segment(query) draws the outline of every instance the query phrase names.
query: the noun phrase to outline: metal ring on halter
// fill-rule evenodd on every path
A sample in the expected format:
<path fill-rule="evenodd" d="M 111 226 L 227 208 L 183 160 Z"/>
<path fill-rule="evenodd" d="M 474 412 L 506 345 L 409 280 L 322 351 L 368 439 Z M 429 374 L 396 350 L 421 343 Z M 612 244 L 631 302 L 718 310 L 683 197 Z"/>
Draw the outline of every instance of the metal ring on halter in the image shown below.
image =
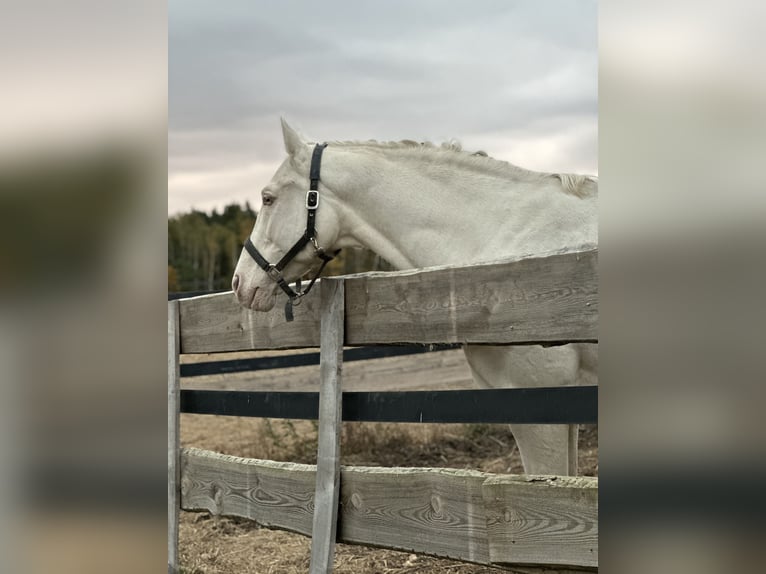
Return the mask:
<path fill-rule="evenodd" d="M 317 241 L 316 236 L 312 236 L 310 239 L 315 251 L 315 253 L 324 253 L 324 250 L 319 246 Z"/>

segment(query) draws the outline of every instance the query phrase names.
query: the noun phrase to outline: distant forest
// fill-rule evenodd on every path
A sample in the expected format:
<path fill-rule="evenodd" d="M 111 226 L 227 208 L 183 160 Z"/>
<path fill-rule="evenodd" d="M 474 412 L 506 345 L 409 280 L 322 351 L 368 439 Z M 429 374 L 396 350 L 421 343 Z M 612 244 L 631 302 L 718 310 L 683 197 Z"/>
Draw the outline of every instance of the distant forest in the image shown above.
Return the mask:
<path fill-rule="evenodd" d="M 230 290 L 231 277 L 246 239 L 251 232 L 258 214 L 246 203 L 243 207 L 237 204 L 228 205 L 220 212 L 214 210 L 210 213 L 194 210 L 188 213 L 177 215 L 168 219 L 168 292 Z M 340 275 L 375 270 L 392 270 L 391 266 L 384 260 L 368 250 L 347 250 L 342 251 L 326 268 L 322 275 Z"/>

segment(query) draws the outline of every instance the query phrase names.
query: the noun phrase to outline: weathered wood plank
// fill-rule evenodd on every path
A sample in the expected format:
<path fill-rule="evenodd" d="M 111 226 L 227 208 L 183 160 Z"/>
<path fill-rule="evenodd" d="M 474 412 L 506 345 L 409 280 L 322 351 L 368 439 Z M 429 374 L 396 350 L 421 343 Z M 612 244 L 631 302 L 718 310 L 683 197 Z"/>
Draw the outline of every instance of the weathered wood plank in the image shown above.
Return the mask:
<path fill-rule="evenodd" d="M 487 527 L 491 562 L 499 564 L 534 564 L 591 567 L 598 568 L 598 479 L 586 477 L 557 477 L 497 476 L 488 479 L 483 485 L 484 499 L 487 510 Z"/>
<path fill-rule="evenodd" d="M 374 545 L 382 547 L 454 558 L 481 564 L 489 564 L 485 513 L 482 495 L 482 484 L 488 475 L 479 472 L 444 469 L 371 469 L 351 469 L 343 476 L 341 536 L 345 542 Z"/>
<path fill-rule="evenodd" d="M 388 276 L 361 276 L 347 279 L 346 313 L 348 328 L 348 344 L 378 344 L 404 342 L 433 343 L 538 343 L 586 341 L 596 339 L 598 291 L 596 250 L 552 255 L 545 257 L 524 259 L 511 263 L 499 263 L 470 267 L 438 269 L 425 272 L 398 273 Z"/>
<path fill-rule="evenodd" d="M 554 343 L 597 340 L 598 300 L 597 248 L 466 267 L 445 267 L 383 274 L 375 273 L 350 276 L 345 279 L 346 303 L 346 345 L 409 343 L 475 343 L 479 344 Z M 230 293 L 181 300 L 181 352 L 192 353 L 319 346 L 319 299 L 314 291 L 295 310 L 295 322 L 284 322 L 282 295 L 270 313 L 258 313 L 242 309 Z"/>
<path fill-rule="evenodd" d="M 340 482 L 340 442 L 342 407 L 342 392 L 341 383 L 343 359 L 344 327 L 344 280 L 326 280 L 320 285 L 321 301 L 320 391 L 319 396 L 319 420 L 316 487 L 312 534 L 310 574 L 328 574 L 332 572 L 337 528 L 338 505 Z"/>
<path fill-rule="evenodd" d="M 167 399 L 168 417 L 168 574 L 175 574 L 178 570 L 178 535 L 180 500 L 180 466 L 179 462 L 180 450 L 180 410 L 179 405 L 180 399 L 179 334 L 179 307 L 177 301 L 168 302 L 168 395 Z"/>
<path fill-rule="evenodd" d="M 586 536 L 571 532 L 573 525 L 589 523 L 597 513 L 597 478 L 559 478 L 529 483 L 529 477 L 485 474 L 473 470 L 341 467 L 339 528 L 337 541 L 419 552 L 487 565 L 491 564 L 493 548 L 503 568 L 520 573 L 568 573 L 576 569 L 592 570 L 597 564 L 597 546 L 589 546 L 598 531 L 591 530 Z M 307 535 L 311 533 L 316 466 L 238 458 L 196 449 L 184 449 L 182 453 L 182 507 L 187 510 L 207 510 L 213 513 L 250 518 L 265 526 L 284 529 Z M 503 543 L 516 549 L 507 537 L 507 528 L 496 523 L 509 509 L 508 500 L 517 501 L 510 508 L 529 509 L 558 507 L 571 508 L 570 523 L 560 524 L 561 534 L 552 529 L 535 542 L 527 540 L 526 545 L 537 550 L 538 567 L 504 554 Z M 592 560 L 581 566 L 584 546 L 594 549 Z M 574 503 L 544 502 L 549 495 L 554 500 L 576 499 Z M 533 499 L 525 499 L 531 488 Z M 579 546 L 573 540 L 578 537 L 582 538 Z"/>
<path fill-rule="evenodd" d="M 314 503 L 316 467 L 312 465 L 245 459 L 192 448 L 184 448 L 182 452 L 182 479 L 181 483 L 182 505 L 185 510 L 206 510 L 215 515 L 237 516 L 251 519 L 266 527 L 283 529 L 309 536 L 311 532 Z"/>
<path fill-rule="evenodd" d="M 257 349 L 281 349 L 307 347 L 320 347 L 320 303 L 319 290 L 315 289 L 301 299 L 301 304 L 294 308 L 294 321 L 286 323 L 284 313 L 285 295 L 279 294 L 275 307 L 268 312 L 254 312 L 240 306 L 232 292 L 179 300 L 181 312 L 181 353 L 200 353 Z"/>

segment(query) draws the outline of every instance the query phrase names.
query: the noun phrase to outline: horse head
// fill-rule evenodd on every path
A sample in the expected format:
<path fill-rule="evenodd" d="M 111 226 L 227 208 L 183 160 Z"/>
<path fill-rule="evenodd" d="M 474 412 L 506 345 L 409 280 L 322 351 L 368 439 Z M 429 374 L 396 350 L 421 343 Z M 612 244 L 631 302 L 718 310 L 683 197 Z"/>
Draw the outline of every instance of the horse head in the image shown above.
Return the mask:
<path fill-rule="evenodd" d="M 319 245 L 330 248 L 338 237 L 338 221 L 330 202 L 323 202 L 320 210 L 318 190 L 311 195 L 310 171 L 314 146 L 306 141 L 282 119 L 284 143 L 288 156 L 278 169 L 270 182 L 262 191 L 262 205 L 245 249 L 241 253 L 232 278 L 232 288 L 242 306 L 258 311 L 267 311 L 273 308 L 278 291 L 282 288 L 290 295 L 291 288 L 286 285 L 297 280 L 313 268 L 330 258 Z M 293 291 L 296 300 L 301 297 L 300 292 Z M 320 190 L 327 190 L 320 183 Z"/>

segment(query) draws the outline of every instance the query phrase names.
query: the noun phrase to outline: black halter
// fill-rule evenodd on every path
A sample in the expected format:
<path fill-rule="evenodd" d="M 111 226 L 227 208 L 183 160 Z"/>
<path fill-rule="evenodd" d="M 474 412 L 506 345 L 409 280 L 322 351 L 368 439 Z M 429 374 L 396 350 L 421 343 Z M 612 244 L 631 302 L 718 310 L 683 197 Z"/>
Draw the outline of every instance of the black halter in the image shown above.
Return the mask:
<path fill-rule="evenodd" d="M 288 322 L 293 320 L 292 306 L 299 304 L 302 297 L 306 295 L 311 289 L 327 263 L 333 259 L 341 250 L 335 251 L 332 255 L 328 255 L 318 244 L 316 237 L 315 222 L 316 212 L 319 205 L 319 195 L 318 186 L 320 178 L 320 168 L 322 154 L 327 143 L 316 144 L 313 151 L 310 169 L 310 186 L 306 196 L 307 222 L 304 234 L 276 264 L 269 263 L 267 259 L 263 257 L 248 237 L 244 245 L 246 250 L 260 267 L 279 285 L 289 298 L 285 308 L 285 317 Z M 313 245 L 315 255 L 322 260 L 321 266 L 304 291 L 300 291 L 300 280 L 297 281 L 297 291 L 290 287 L 282 274 L 283 269 L 290 263 L 305 246 L 310 243 Z"/>

